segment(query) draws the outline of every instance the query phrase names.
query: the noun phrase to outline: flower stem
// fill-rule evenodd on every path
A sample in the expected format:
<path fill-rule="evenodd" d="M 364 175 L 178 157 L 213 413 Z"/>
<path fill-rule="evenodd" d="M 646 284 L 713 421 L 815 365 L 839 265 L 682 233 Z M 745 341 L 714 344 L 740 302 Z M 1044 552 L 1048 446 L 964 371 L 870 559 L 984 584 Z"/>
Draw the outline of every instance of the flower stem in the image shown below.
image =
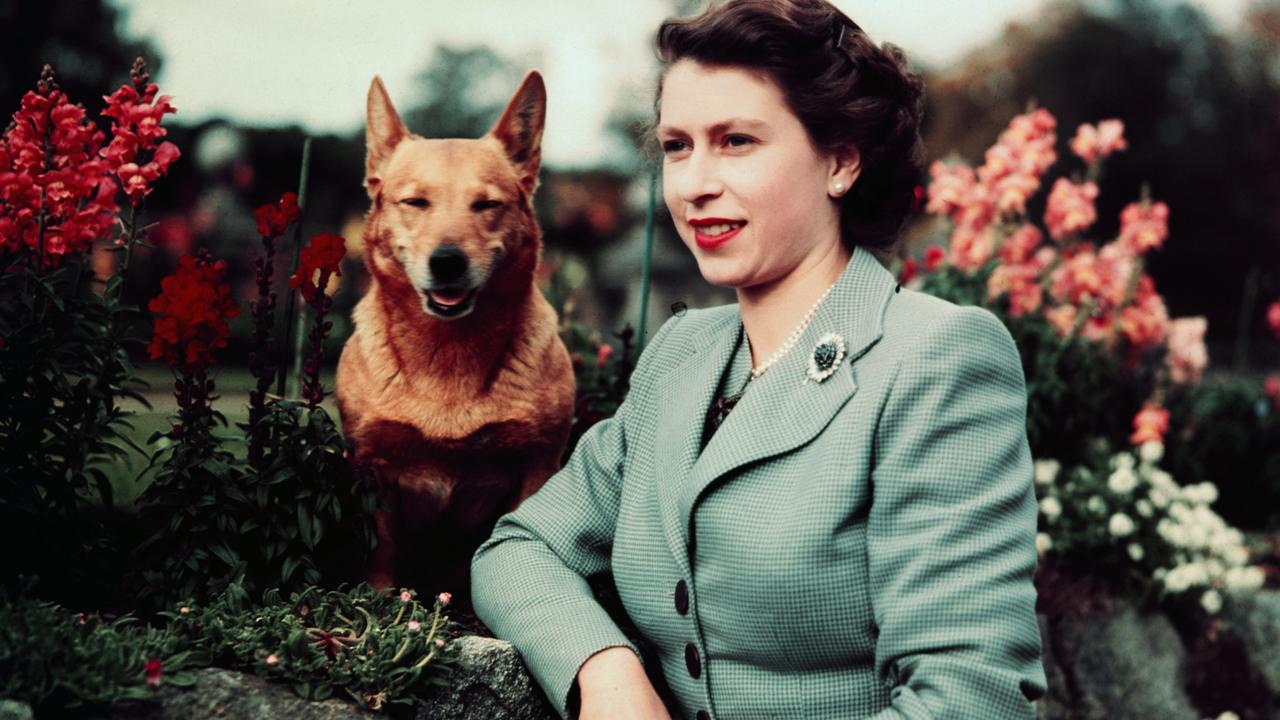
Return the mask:
<path fill-rule="evenodd" d="M 306 306 L 295 310 L 297 293 L 290 292 L 286 304 L 286 328 L 284 337 L 287 343 L 292 337 L 292 353 L 280 353 L 280 363 L 277 390 L 277 396 L 286 397 L 286 379 L 291 375 L 297 379 L 300 372 L 302 337 L 301 325 L 305 318 Z M 297 200 L 299 211 L 299 217 L 294 227 L 292 273 L 296 272 L 298 266 L 302 242 L 302 230 L 305 219 L 307 203 L 306 197 L 309 172 L 311 148 L 311 137 L 306 137 L 303 146 Z M 297 399 L 298 387 L 296 382 L 289 399 Z M 292 356 L 292 373 L 287 373 L 285 364 Z M 295 316 L 299 324 L 296 337 L 294 327 Z"/>

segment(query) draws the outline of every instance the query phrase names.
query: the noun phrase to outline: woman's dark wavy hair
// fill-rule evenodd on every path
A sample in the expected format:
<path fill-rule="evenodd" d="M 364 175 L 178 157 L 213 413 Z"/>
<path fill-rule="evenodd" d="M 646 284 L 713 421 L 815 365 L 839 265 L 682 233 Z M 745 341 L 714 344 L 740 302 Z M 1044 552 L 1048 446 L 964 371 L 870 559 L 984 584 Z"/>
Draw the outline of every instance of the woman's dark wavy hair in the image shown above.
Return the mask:
<path fill-rule="evenodd" d="M 924 147 L 919 133 L 923 114 L 924 78 L 908 70 L 904 51 L 890 42 L 878 47 L 855 22 L 825 0 L 729 0 L 688 18 L 669 18 L 659 28 L 656 47 L 665 71 L 678 61 L 688 59 L 710 66 L 738 66 L 763 72 L 776 83 L 816 147 L 828 153 L 851 145 L 861 152 L 861 172 L 850 191 L 841 198 L 841 231 L 845 245 L 884 249 L 894 245 L 913 205 L 924 162 Z M 659 81 L 656 102 L 660 101 L 663 84 Z"/>

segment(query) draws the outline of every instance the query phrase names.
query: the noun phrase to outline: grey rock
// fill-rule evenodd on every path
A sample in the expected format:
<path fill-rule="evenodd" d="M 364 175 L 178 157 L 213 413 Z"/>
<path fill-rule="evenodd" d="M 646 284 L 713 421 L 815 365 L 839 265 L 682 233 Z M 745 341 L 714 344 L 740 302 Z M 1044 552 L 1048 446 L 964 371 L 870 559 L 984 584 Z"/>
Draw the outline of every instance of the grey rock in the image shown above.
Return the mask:
<path fill-rule="evenodd" d="M 25 703 L 12 700 L 0 700 L 0 720 L 33 720 L 33 715 L 31 707 Z"/>
<path fill-rule="evenodd" d="M 511 644 L 501 640 L 473 635 L 459 637 L 454 642 L 458 660 L 447 687 L 438 688 L 416 715 L 416 720 L 558 720 L 558 716 L 530 675 L 523 661 Z"/>
<path fill-rule="evenodd" d="M 1069 712 L 1071 696 L 1070 688 L 1063 670 L 1056 658 L 1053 648 L 1053 637 L 1050 633 L 1050 624 L 1048 618 L 1041 613 L 1037 616 L 1042 644 L 1042 660 L 1047 681 L 1047 693 L 1036 702 L 1037 720 L 1070 720 L 1071 716 Z"/>
<path fill-rule="evenodd" d="M 187 689 L 172 687 L 158 689 L 155 700 L 123 704 L 112 708 L 108 714 L 100 716 L 104 720 L 142 719 L 147 720 L 191 720 L 197 718 L 217 718 L 225 720 L 272 718 L 289 718 L 293 720 L 365 720 L 368 716 L 353 703 L 337 699 L 315 702 L 300 699 L 288 685 L 268 682 L 256 676 L 217 668 L 206 668 L 193 671 L 196 681 L 195 687 Z"/>
<path fill-rule="evenodd" d="M 1067 684 L 1071 697 L 1059 702 L 1071 708 L 1069 716 L 1075 720 L 1200 720 L 1185 691 L 1186 651 L 1176 630 L 1163 614 L 1140 612 L 1129 606 L 1112 613 L 1062 618 L 1051 624 L 1050 630 L 1055 659 Z"/>
<path fill-rule="evenodd" d="M 1275 700 L 1280 704 L 1280 592 L 1263 590 L 1255 592 L 1230 595 L 1219 618 L 1226 626 L 1226 630 L 1239 638 L 1244 650 L 1248 664 L 1261 679 Z"/>

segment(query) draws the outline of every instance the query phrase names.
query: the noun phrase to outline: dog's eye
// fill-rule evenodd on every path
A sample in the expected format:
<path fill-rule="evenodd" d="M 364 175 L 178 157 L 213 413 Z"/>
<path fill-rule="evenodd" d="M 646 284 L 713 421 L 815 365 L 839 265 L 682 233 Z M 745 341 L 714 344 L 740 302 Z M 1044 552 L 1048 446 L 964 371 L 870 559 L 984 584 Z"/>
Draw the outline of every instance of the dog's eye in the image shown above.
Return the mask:
<path fill-rule="evenodd" d="M 430 206 L 428 199 L 416 197 L 414 198 L 409 198 L 398 201 L 403 205 L 407 205 L 415 208 L 424 209 Z"/>
<path fill-rule="evenodd" d="M 500 207 L 503 202 L 496 200 L 479 200 L 472 203 L 472 210 L 478 212 Z"/>

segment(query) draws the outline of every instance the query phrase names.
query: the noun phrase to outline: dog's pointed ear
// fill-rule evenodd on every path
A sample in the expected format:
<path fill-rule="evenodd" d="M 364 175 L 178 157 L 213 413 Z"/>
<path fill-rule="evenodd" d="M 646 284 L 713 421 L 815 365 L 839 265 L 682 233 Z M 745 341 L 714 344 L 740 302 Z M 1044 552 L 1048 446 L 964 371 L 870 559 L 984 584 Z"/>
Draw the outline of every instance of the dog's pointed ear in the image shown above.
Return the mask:
<path fill-rule="evenodd" d="M 519 88 L 509 102 L 501 117 L 489 134 L 499 140 L 511 161 L 518 169 L 521 175 L 521 183 L 531 195 L 537 184 L 541 157 L 540 144 L 545 122 L 546 92 L 542 77 L 537 70 L 530 70 L 525 76 Z"/>
<path fill-rule="evenodd" d="M 377 194 L 381 181 L 381 170 L 397 145 L 406 138 L 409 134 L 395 109 L 379 76 L 375 75 L 368 92 L 366 142 L 367 149 L 365 185 L 371 199 Z"/>

